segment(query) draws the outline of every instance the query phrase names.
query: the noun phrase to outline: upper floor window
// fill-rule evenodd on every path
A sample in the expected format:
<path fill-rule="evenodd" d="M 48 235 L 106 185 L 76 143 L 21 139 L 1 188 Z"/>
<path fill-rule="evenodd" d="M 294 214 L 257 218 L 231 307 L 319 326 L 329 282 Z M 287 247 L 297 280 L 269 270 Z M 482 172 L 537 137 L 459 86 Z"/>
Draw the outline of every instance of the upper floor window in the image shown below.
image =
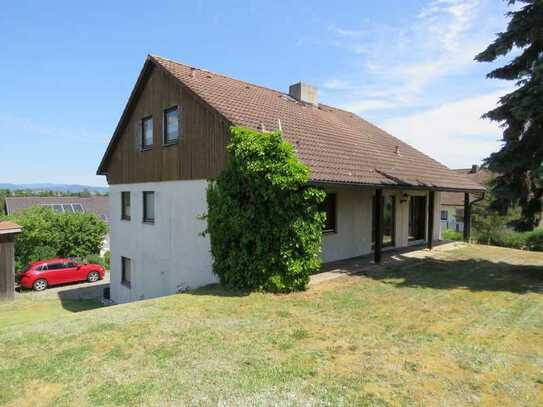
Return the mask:
<path fill-rule="evenodd" d="M 152 147 L 153 143 L 153 117 L 146 117 L 141 120 L 141 133 L 142 137 L 141 142 L 141 146 L 142 150 L 148 149 Z"/>
<path fill-rule="evenodd" d="M 145 191 L 143 194 L 143 222 L 154 223 L 155 219 L 155 205 L 154 192 L 149 191 Z"/>
<path fill-rule="evenodd" d="M 127 192 L 121 192 L 121 206 L 122 204 L 121 211 L 121 219 L 126 220 L 130 220 L 130 208 L 131 204 L 130 199 L 130 192 L 126 191 Z"/>
<path fill-rule="evenodd" d="M 164 144 L 174 143 L 179 140 L 180 132 L 179 130 L 180 126 L 180 120 L 179 109 L 177 105 L 164 111 Z"/>

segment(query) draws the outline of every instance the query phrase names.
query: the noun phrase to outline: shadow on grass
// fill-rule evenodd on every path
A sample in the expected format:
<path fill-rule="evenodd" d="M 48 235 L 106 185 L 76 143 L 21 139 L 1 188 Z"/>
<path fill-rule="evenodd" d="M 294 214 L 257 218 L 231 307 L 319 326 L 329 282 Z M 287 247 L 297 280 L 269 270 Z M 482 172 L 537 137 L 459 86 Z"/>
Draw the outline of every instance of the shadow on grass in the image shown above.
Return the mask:
<path fill-rule="evenodd" d="M 59 295 L 61 300 L 62 306 L 65 310 L 76 313 L 78 312 L 87 311 L 103 307 L 104 306 L 99 300 L 95 299 L 64 299 Z"/>
<path fill-rule="evenodd" d="M 419 262 L 410 261 L 406 259 L 406 265 L 389 265 L 375 269 L 371 267 L 360 273 L 369 278 L 382 281 L 397 287 L 418 287 L 440 289 L 449 289 L 462 288 L 472 291 L 506 291 L 516 293 L 543 293 L 543 267 L 530 265 L 517 265 L 505 262 L 494 262 L 482 259 L 449 259 L 445 260 L 433 259 L 426 259 Z"/>
<path fill-rule="evenodd" d="M 109 287 L 109 284 L 101 284 L 95 286 L 79 287 L 59 291 L 57 294 L 61 302 L 64 309 L 73 312 L 78 312 L 90 310 L 102 307 L 101 299 L 104 297 L 104 289 Z"/>
<path fill-rule="evenodd" d="M 250 295 L 252 291 L 248 290 L 232 289 L 226 288 L 220 284 L 212 284 L 199 288 L 187 291 L 186 294 L 194 295 L 207 296 L 232 297 L 244 297 Z"/>

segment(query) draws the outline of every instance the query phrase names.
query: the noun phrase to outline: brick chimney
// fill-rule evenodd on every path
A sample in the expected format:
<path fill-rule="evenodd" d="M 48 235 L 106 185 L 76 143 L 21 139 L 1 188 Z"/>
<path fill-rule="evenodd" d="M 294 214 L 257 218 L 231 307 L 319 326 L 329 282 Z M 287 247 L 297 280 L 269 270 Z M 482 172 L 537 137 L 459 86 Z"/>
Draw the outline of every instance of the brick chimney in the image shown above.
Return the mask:
<path fill-rule="evenodd" d="M 301 82 L 295 83 L 297 84 L 290 85 L 289 90 L 289 95 L 295 99 L 299 101 L 314 105 L 318 105 L 318 96 L 316 88 L 308 84 Z"/>
<path fill-rule="evenodd" d="M 472 165 L 470 173 L 474 174 L 478 172 L 479 168 L 477 164 L 473 164 L 475 165 Z"/>

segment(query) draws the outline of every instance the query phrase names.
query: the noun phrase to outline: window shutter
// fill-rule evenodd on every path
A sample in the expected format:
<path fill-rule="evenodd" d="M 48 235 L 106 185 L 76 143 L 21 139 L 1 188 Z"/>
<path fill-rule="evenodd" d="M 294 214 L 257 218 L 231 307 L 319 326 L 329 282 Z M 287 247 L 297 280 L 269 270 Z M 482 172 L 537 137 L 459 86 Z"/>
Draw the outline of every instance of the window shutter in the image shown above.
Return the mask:
<path fill-rule="evenodd" d="M 142 130 L 141 121 L 137 120 L 134 125 L 135 127 L 134 132 L 135 138 L 134 142 L 136 151 L 141 151 L 142 141 Z"/>

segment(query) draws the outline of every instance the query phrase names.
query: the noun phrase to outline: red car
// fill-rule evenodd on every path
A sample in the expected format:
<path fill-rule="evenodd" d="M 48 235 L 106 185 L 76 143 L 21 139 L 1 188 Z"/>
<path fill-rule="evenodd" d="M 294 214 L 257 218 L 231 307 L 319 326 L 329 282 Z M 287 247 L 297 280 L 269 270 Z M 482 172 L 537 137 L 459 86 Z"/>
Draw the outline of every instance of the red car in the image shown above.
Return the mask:
<path fill-rule="evenodd" d="M 94 282 L 104 278 L 105 273 L 105 269 L 101 266 L 97 264 L 79 264 L 70 259 L 65 259 L 57 258 L 48 260 L 31 263 L 21 274 L 20 282 L 21 286 L 39 291 L 43 290 L 50 286 L 68 283 L 85 281 Z"/>

